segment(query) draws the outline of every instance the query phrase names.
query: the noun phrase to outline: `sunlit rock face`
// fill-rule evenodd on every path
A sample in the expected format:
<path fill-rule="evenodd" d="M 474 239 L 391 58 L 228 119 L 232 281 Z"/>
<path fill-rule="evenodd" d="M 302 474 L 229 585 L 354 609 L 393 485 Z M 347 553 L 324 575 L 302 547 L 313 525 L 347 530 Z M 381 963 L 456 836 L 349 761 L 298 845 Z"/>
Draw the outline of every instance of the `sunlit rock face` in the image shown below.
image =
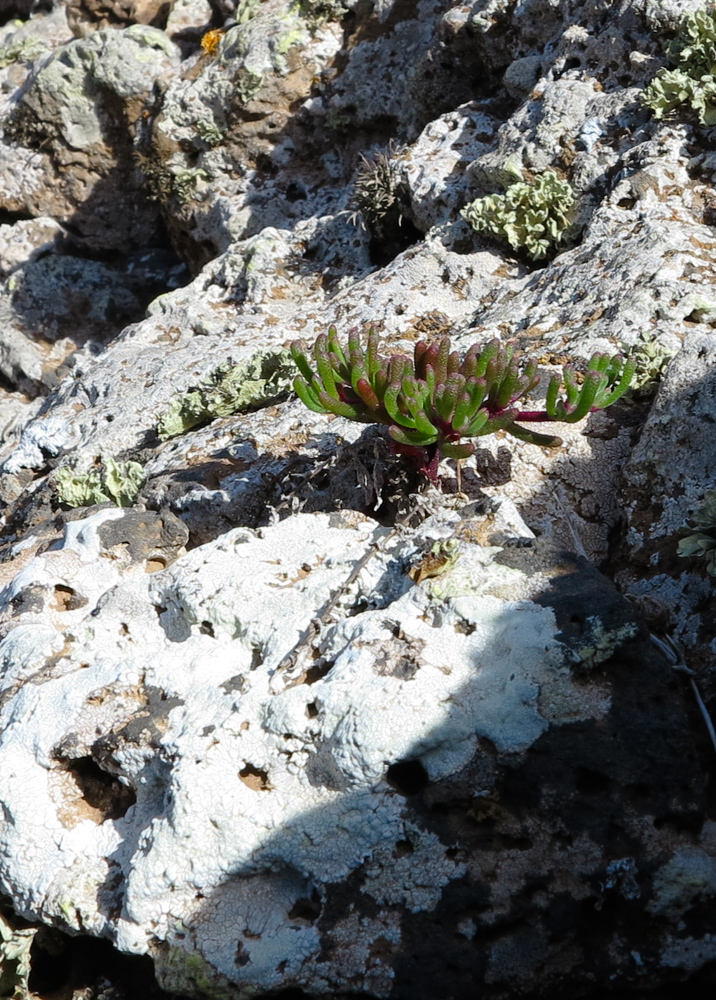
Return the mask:
<path fill-rule="evenodd" d="M 265 0 L 79 0 L 15 3 L 0 12 L 0 890 L 0 981 L 24 990 L 44 956 L 41 933 L 109 940 L 121 953 L 152 958 L 160 986 L 174 995 L 241 1000 L 297 988 L 307 996 L 422 1000 L 642 992 L 707 982 L 715 959 L 716 836 L 705 775 L 712 752 L 693 686 L 713 705 L 713 582 L 704 559 L 679 557 L 678 544 L 714 482 L 714 161 L 708 132 L 687 112 L 656 120 L 639 95 L 666 61 L 665 44 L 697 2 L 583 3 L 480 1 L 471 4 Z M 293 396 L 285 349 L 295 338 L 310 343 L 334 323 L 340 334 L 375 327 L 388 354 L 449 334 L 459 352 L 495 337 L 537 360 L 543 378 L 598 351 L 638 353 L 635 387 L 615 406 L 558 429 L 564 445 L 550 451 L 497 433 L 480 439 L 470 460 L 442 462 L 438 489 L 393 450 L 382 428 L 310 412 Z M 477 234 L 460 214 L 465 205 L 553 171 L 575 197 L 569 234 L 538 261 L 488 228 Z M 60 486 L 132 462 L 138 474 L 126 506 L 71 507 Z M 648 634 L 679 641 L 694 678 L 674 671 Z M 192 414 L 191 402 L 240 369 L 220 408 Z M 261 365 L 274 361 L 282 377 L 268 389 Z"/>

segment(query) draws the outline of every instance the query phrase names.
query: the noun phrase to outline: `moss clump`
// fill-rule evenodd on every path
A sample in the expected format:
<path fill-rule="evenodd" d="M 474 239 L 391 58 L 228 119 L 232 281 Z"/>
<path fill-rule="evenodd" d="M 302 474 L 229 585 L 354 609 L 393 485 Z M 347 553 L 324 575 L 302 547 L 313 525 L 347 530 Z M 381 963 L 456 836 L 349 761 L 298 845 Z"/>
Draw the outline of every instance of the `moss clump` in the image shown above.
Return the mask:
<path fill-rule="evenodd" d="M 679 541 L 678 546 L 678 555 L 682 557 L 689 557 L 694 556 L 706 558 L 706 569 L 710 576 L 716 576 L 716 491 L 710 491 L 705 494 L 703 506 L 697 511 L 692 520 L 698 530 Z"/>
<path fill-rule="evenodd" d="M 531 183 L 519 181 L 511 185 L 504 194 L 493 194 L 476 200 L 462 208 L 461 215 L 477 232 L 491 234 L 507 242 L 514 250 L 525 251 L 531 259 L 542 259 L 574 235 L 573 213 L 575 197 L 570 185 L 553 171 L 545 171 Z"/>
<path fill-rule="evenodd" d="M 60 468 L 53 479 L 60 501 L 72 507 L 87 506 L 102 503 L 110 502 L 123 507 L 130 506 L 134 501 L 145 479 L 144 471 L 141 465 L 135 462 L 117 462 L 112 456 L 102 460 L 100 467 L 91 469 L 88 473 L 79 473 L 67 467 Z"/>
<path fill-rule="evenodd" d="M 690 13 L 683 21 L 678 35 L 666 46 L 666 53 L 674 68 L 660 70 L 643 93 L 642 101 L 659 120 L 680 108 L 687 108 L 695 113 L 701 126 L 711 126 L 716 124 L 716 10 L 712 7 Z"/>
<path fill-rule="evenodd" d="M 160 440 L 166 440 L 179 435 L 194 427 L 217 418 L 258 409 L 276 401 L 288 393 L 297 370 L 288 351 L 277 352 L 260 352 L 247 361 L 236 365 L 229 363 L 222 364 L 211 375 L 208 383 L 179 397 L 158 420 L 157 431 Z"/>

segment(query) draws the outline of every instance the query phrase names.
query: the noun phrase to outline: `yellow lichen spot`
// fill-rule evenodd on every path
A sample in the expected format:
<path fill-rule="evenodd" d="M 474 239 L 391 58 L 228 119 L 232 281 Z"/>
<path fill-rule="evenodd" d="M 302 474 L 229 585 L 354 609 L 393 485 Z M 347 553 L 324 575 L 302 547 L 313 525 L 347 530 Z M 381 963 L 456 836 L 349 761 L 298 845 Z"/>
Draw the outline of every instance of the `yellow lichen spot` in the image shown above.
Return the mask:
<path fill-rule="evenodd" d="M 216 51 L 225 32 L 223 29 L 212 29 L 204 34 L 201 39 L 201 47 L 205 54 L 212 54 Z"/>

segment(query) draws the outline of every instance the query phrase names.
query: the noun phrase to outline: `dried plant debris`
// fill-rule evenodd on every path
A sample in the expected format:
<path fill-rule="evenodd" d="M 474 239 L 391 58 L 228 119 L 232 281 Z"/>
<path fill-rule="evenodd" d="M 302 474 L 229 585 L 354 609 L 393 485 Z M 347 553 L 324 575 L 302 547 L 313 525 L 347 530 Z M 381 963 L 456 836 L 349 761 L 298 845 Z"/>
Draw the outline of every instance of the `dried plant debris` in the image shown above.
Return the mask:
<path fill-rule="evenodd" d="M 574 221 L 575 196 L 570 184 L 549 170 L 537 176 L 533 182 L 521 180 L 511 185 L 504 194 L 494 194 L 479 198 L 464 207 L 461 212 L 462 217 L 479 233 L 487 233 L 507 242 L 512 249 L 525 252 L 533 260 L 543 259 L 576 236 Z"/>
<path fill-rule="evenodd" d="M 157 425 L 158 437 L 163 441 L 179 435 L 199 425 L 207 423 L 216 418 L 259 409 L 284 397 L 289 393 L 296 369 L 288 351 L 275 352 L 259 352 L 248 360 L 235 365 L 229 362 L 220 365 L 212 374 L 206 384 L 184 394 L 174 401 L 160 418 Z"/>
<path fill-rule="evenodd" d="M 124 507 L 131 506 L 145 480 L 144 468 L 138 463 L 133 461 L 119 462 L 111 457 L 104 457 L 99 466 L 85 473 L 80 473 L 66 466 L 55 472 L 54 483 L 60 501 L 72 507 L 88 506 L 108 502 Z"/>
<path fill-rule="evenodd" d="M 680 540 L 678 544 L 678 555 L 682 557 L 703 557 L 706 561 L 706 569 L 710 576 L 716 576 L 716 491 L 708 491 L 704 497 L 704 505 L 693 515 L 692 520 L 697 530 Z"/>
<path fill-rule="evenodd" d="M 326 23 L 333 21 L 341 21 L 348 11 L 348 5 L 340 0 L 298 0 L 297 5 L 299 12 L 312 30 L 316 30 Z"/>
<path fill-rule="evenodd" d="M 399 158 L 401 150 L 390 143 L 386 151 L 377 152 L 371 160 L 362 156 L 354 187 L 352 203 L 356 210 L 355 218 L 360 216 L 365 227 L 373 234 L 381 235 L 389 215 L 397 214 L 399 218 L 402 213 L 400 199 L 401 176 Z"/>
<path fill-rule="evenodd" d="M 716 124 L 716 80 L 714 73 L 716 66 L 716 9 L 711 6 L 686 15 L 676 38 L 670 41 L 666 48 L 666 53 L 673 68 L 662 68 L 643 93 L 642 102 L 653 111 L 655 118 L 660 119 L 681 109 L 688 109 L 696 115 L 701 126 L 711 126 Z"/>

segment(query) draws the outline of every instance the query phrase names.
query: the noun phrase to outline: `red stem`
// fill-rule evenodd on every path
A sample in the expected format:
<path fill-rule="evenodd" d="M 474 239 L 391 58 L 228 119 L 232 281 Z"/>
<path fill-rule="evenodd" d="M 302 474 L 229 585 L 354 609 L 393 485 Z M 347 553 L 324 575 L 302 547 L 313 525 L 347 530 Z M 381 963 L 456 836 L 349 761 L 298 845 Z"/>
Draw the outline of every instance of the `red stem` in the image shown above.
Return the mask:
<path fill-rule="evenodd" d="M 553 422 L 554 419 L 545 411 L 520 411 L 514 418 L 515 421 L 520 422 Z"/>

